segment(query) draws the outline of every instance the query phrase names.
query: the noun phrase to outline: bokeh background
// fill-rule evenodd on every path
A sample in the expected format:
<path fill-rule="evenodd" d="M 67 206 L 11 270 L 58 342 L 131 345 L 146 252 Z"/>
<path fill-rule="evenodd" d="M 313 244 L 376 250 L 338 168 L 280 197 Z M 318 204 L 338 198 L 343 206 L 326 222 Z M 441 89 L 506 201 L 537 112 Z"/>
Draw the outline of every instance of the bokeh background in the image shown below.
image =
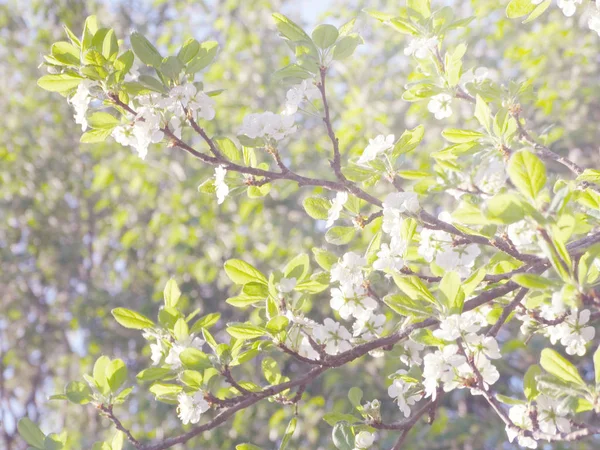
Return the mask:
<path fill-rule="evenodd" d="M 110 140 L 96 145 L 79 144 L 81 132 L 65 99 L 37 88 L 36 79 L 45 72 L 39 66 L 51 43 L 64 38 L 63 23 L 79 33 L 87 15 L 95 14 L 123 38 L 132 28 L 142 32 L 166 53 L 173 54 L 188 37 L 218 40 L 222 48 L 216 62 L 201 75 L 207 89 L 227 89 L 217 100 L 217 118 L 209 124 L 213 134 L 234 135 L 246 113 L 281 109 L 287 87 L 273 81 L 273 72 L 290 62 L 291 52 L 277 34 L 270 14 L 280 11 L 310 29 L 322 21 L 339 25 L 354 17 L 366 43 L 350 60 L 335 65 L 331 73 L 332 107 L 345 156 L 358 154 L 369 139 L 380 133 L 400 135 L 403 130 L 424 122 L 427 131 L 423 149 L 405 164 L 412 170 L 432 163 L 427 154 L 441 148 L 440 124 L 430 117 L 424 104 L 410 105 L 400 99 L 413 67 L 402 51 L 408 39 L 360 12 L 366 7 L 393 13 L 398 1 L 312 0 L 203 1 L 199 0 L 138 1 L 0 0 L 0 449 L 18 450 L 27 448 L 16 432 L 16 421 L 27 414 L 46 432 L 68 430 L 72 449 L 84 449 L 114 433 L 93 407 L 46 401 L 49 394 L 60 391 L 69 380 L 79 379 L 101 353 L 125 359 L 132 375 L 149 365 L 149 353 L 140 335 L 122 328 L 109 316 L 111 308 L 123 306 L 154 317 L 162 299 L 162 287 L 171 276 L 178 281 L 190 310 L 221 311 L 224 323 L 251 313 L 234 310 L 223 301 L 235 292 L 221 270 L 224 260 L 240 256 L 268 272 L 297 254 L 324 245 L 324 227 L 307 216 L 300 207 L 302 198 L 310 193 L 290 183 L 277 184 L 266 199 L 252 199 L 239 192 L 219 207 L 213 197 L 199 193 L 196 187 L 212 175 L 212 169 L 167 146 L 153 146 L 146 161 Z M 553 9 L 533 25 L 505 19 L 503 2 L 495 0 L 432 1 L 434 5 L 450 4 L 457 15 L 471 16 L 475 8 L 482 19 L 448 37 L 448 44 L 467 41 L 466 68 L 487 67 L 494 80 L 531 79 L 533 88 L 526 105 L 531 125 L 560 152 L 587 166 L 600 160 L 597 136 L 600 39 L 585 26 Z M 367 399 L 386 399 L 386 376 L 401 366 L 365 357 L 347 369 L 330 371 L 308 390 L 308 399 L 300 405 L 300 423 L 291 448 L 330 449 L 330 428 L 322 419 L 324 411 L 350 412 L 346 394 L 352 385 L 361 386 Z M 503 426 L 481 401 L 459 390 L 447 398 L 432 426 L 422 425 L 411 433 L 407 449 L 508 449 Z M 238 414 L 229 424 L 189 443 L 186 448 L 233 449 L 237 443 L 250 441 L 266 449 L 276 447 L 292 411 L 267 402 Z M 142 388 L 118 413 L 138 438 L 153 439 L 175 434 L 181 427 L 172 406 L 158 404 Z M 328 143 L 319 118 L 305 118 L 301 132 L 283 151 L 285 157 L 298 171 L 328 178 Z M 526 350 L 516 334 L 503 336 L 503 378 L 497 384 L 505 394 L 522 392 L 509 374 L 521 375 L 537 357 L 535 339 Z M 326 292 L 311 304 L 315 319 L 330 314 Z M 305 370 L 299 363 L 279 358 L 286 375 Z M 456 103 L 454 116 L 444 124 L 459 123 L 471 113 Z M 390 447 L 396 436 L 381 434 L 380 448 Z M 445 202 L 443 194 L 431 196 L 431 210 Z M 384 412 L 399 419 L 399 412 L 387 401 Z M 587 443 L 552 448 L 590 448 Z"/>

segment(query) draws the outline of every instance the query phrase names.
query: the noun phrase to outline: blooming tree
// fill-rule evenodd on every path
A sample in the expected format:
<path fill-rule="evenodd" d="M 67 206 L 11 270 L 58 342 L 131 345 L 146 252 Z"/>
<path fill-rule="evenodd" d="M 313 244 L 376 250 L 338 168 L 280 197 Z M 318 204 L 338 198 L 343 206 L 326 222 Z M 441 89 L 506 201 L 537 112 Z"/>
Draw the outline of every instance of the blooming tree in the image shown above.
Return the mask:
<path fill-rule="evenodd" d="M 100 356 L 83 380 L 74 380 L 51 399 L 93 405 L 118 431 L 112 441 L 95 443 L 94 449 L 120 450 L 126 441 L 136 449 L 166 450 L 225 424 L 236 413 L 266 400 L 294 411 L 278 448 L 289 446 L 300 420 L 298 405 L 309 400 L 314 383 L 326 372 L 345 369 L 355 361 L 392 360 L 398 369 L 382 375 L 380 398 L 365 399 L 359 383 L 348 391 L 351 408 L 325 413 L 335 448 L 346 450 L 380 448 L 382 440 L 393 435 L 393 449 L 401 449 L 410 430 L 426 421 L 433 424 L 444 399 L 461 391 L 481 399 L 505 424 L 506 440 L 531 449 L 548 442 L 572 442 L 600 434 L 593 417 L 600 412 L 600 358 L 593 324 L 600 316 L 599 300 L 595 290 L 600 278 L 600 170 L 583 167 L 552 150 L 552 143 L 542 131 L 531 129 L 525 107 L 531 83 L 495 81 L 485 69 L 468 69 L 462 65 L 468 46 L 447 41 L 448 36 L 469 26 L 471 18 L 455 16 L 449 7 L 432 8 L 428 1 L 409 0 L 398 16 L 367 10 L 374 26 L 388 26 L 409 38 L 404 53 L 415 67 L 415 76 L 405 85 L 403 101 L 423 104 L 436 121 L 449 120 L 458 109 L 467 111 L 462 120 L 443 129 L 444 148 L 430 148 L 424 125 L 367 136 L 368 144 L 359 154 L 349 154 L 341 145 L 329 81 L 335 74 L 335 68 L 357 52 L 364 40 L 354 29 L 354 19 L 340 27 L 320 24 L 309 34 L 284 15 L 273 14 L 277 30 L 291 50 L 294 61 L 274 74 L 288 89 L 279 109 L 248 114 L 236 130 L 213 136 L 206 129 L 219 118 L 219 90 L 207 90 L 198 75 L 218 54 L 217 42 L 186 40 L 175 55 L 163 56 L 143 34 L 132 32 L 128 50 L 112 29 L 100 27 L 95 16 L 86 19 L 81 36 L 66 28 L 68 40 L 56 42 L 44 60 L 49 73 L 38 80 L 40 87 L 66 96 L 86 144 L 112 139 L 145 159 L 160 142 L 213 168 L 215 174 L 198 187 L 219 203 L 234 202 L 241 193 L 260 199 L 290 182 L 307 192 L 302 207 L 324 232 L 324 244 L 264 273 L 240 257 L 226 261 L 223 270 L 239 293 L 223 300 L 232 308 L 240 308 L 248 320 L 224 323 L 219 312 L 187 311 L 180 301 L 182 293 L 174 278 L 165 285 L 163 304 L 155 320 L 123 306 L 112 310 L 112 317 L 125 328 L 138 330 L 150 346 L 146 366 L 135 376 L 141 388 L 169 406 L 185 429 L 166 438 L 144 441 L 119 418 L 118 407 L 132 400 L 127 366 L 122 359 Z M 329 176 L 313 176 L 310 168 L 294 167 L 292 143 L 302 138 L 304 117 L 320 117 L 323 134 L 328 138 Z M 503 396 L 508 367 L 505 343 L 514 332 L 523 340 L 542 338 L 545 347 L 524 373 L 509 374 L 523 386 L 520 397 Z M 67 448 L 68 432 L 45 434 L 27 417 L 19 423 L 19 432 L 31 447 L 42 450 Z M 581 13 L 591 32 L 600 32 L 600 2 L 556 1 L 565 17 Z M 506 6 L 507 17 L 533 21 L 552 6 L 552 1 L 513 0 Z M 310 318 L 313 299 L 327 299 L 328 316 Z M 297 361 L 306 371 L 285 373 L 278 362 L 282 358 Z M 428 197 L 447 195 L 444 209 L 429 207 Z M 413 165 L 414 154 L 427 152 L 428 167 Z M 256 449 L 265 443 L 240 443 L 236 449 Z M 258 368 L 252 378 L 243 379 L 245 366 Z"/>

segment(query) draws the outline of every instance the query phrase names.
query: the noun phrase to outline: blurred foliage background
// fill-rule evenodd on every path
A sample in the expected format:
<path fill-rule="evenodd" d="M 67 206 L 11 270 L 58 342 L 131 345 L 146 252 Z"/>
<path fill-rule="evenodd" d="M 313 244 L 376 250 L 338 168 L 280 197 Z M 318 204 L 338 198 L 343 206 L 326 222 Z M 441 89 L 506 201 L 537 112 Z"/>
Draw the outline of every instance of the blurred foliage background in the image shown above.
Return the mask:
<path fill-rule="evenodd" d="M 234 135 L 246 113 L 281 109 L 287 88 L 272 81 L 273 72 L 290 62 L 290 51 L 278 37 L 270 13 L 281 12 L 310 29 L 321 21 L 339 25 L 354 17 L 366 43 L 351 60 L 333 66 L 329 88 L 337 131 L 345 157 L 359 153 L 369 139 L 380 133 L 400 135 L 404 129 L 425 123 L 425 144 L 405 165 L 412 170 L 432 164 L 428 154 L 441 148 L 440 126 L 421 103 L 411 105 L 400 98 L 412 74 L 411 63 L 403 54 L 406 38 L 360 12 L 366 7 L 393 13 L 399 2 L 343 0 L 259 0 L 251 2 L 224 0 L 112 0 L 98 1 L 58 0 L 7 1 L 0 3 L 0 288 L 0 449 L 26 449 L 16 432 L 15 422 L 26 414 L 47 432 L 68 429 L 72 449 L 84 449 L 114 433 L 93 408 L 47 401 L 47 397 L 86 371 L 101 353 L 125 359 L 132 374 L 149 365 L 149 352 L 139 334 L 122 329 L 108 313 L 120 305 L 155 317 L 165 282 L 172 276 L 178 281 L 191 311 L 199 306 L 204 312 L 221 311 L 224 322 L 243 317 L 223 301 L 233 293 L 220 268 L 225 260 L 238 256 L 269 272 L 310 247 L 324 245 L 322 226 L 306 216 L 299 205 L 303 196 L 314 193 L 291 184 L 277 184 L 266 199 L 250 199 L 244 193 L 227 199 L 223 206 L 196 190 L 212 173 L 212 169 L 173 149 L 154 145 L 146 161 L 112 141 L 101 145 L 79 144 L 80 131 L 65 100 L 36 87 L 42 53 L 63 36 L 62 23 L 79 32 L 87 15 L 95 14 L 122 37 L 135 28 L 172 54 L 187 37 L 218 40 L 222 48 L 217 60 L 202 77 L 207 89 L 227 89 L 217 100 L 217 119 L 209 123 L 213 134 Z M 505 19 L 504 4 L 495 0 L 452 0 L 438 3 L 451 4 L 457 16 L 477 15 L 481 18 L 448 37 L 448 43 L 467 41 L 466 67 L 487 67 L 495 81 L 531 79 L 532 93 L 524 109 L 531 126 L 559 151 L 585 166 L 600 159 L 597 139 L 599 59 L 597 35 L 553 10 L 531 25 Z M 330 428 L 321 418 L 325 411 L 349 409 L 346 393 L 353 384 L 362 387 L 366 398 L 386 399 L 386 376 L 399 368 L 372 357 L 355 362 L 348 368 L 330 371 L 308 390 L 309 398 L 301 404 L 299 425 L 292 448 L 329 449 Z M 446 398 L 432 426 L 422 425 L 412 431 L 406 449 L 507 449 L 504 427 L 481 401 L 459 390 Z M 239 414 L 229 424 L 189 443 L 186 448 L 233 449 L 237 443 L 250 441 L 265 448 L 275 448 L 293 411 L 265 402 Z M 118 413 L 136 436 L 146 439 L 167 437 L 181 428 L 173 407 L 155 403 L 150 394 L 139 391 Z M 285 159 L 300 172 L 328 178 L 329 144 L 319 118 L 306 117 L 299 137 L 283 150 Z M 537 357 L 535 339 L 525 351 L 523 343 L 503 335 L 503 373 L 522 374 Z M 329 299 L 326 292 L 311 306 L 314 319 L 328 314 Z M 280 359 L 285 374 L 292 375 L 307 370 L 297 362 Z M 509 377 L 498 382 L 508 394 L 522 390 Z M 451 121 L 463 122 L 472 114 L 456 105 Z M 398 418 L 399 412 L 388 401 L 383 413 Z M 392 445 L 393 433 L 378 440 L 383 449 Z M 429 206 L 431 210 L 447 201 L 442 192 Z M 583 444 L 552 448 L 590 448 Z"/>

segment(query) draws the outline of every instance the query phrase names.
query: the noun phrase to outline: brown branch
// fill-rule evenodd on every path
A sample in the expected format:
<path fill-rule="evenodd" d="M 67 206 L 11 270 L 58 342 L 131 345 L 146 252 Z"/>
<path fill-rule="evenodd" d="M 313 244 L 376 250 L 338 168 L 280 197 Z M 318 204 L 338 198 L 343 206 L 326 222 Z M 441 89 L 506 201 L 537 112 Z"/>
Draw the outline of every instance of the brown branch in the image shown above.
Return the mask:
<path fill-rule="evenodd" d="M 98 406 L 98 409 L 110 420 L 114 423 L 116 429 L 124 433 L 126 437 L 136 449 L 142 449 L 143 445 L 139 441 L 133 437 L 132 433 L 126 428 L 125 428 L 120 420 L 114 415 L 113 410 L 113 405 L 105 405 L 103 404 Z"/>
<path fill-rule="evenodd" d="M 327 129 L 328 136 L 332 143 L 333 147 L 333 160 L 330 162 L 336 176 L 341 182 L 345 182 L 346 178 L 342 172 L 341 167 L 341 157 L 339 147 L 339 140 L 336 136 L 331 122 L 330 111 L 326 93 L 326 76 L 327 68 L 324 66 L 320 66 L 320 82 L 316 84 L 321 94 L 325 115 L 323 120 Z"/>
<path fill-rule="evenodd" d="M 525 288 L 521 288 L 512 301 L 504 308 L 502 313 L 498 320 L 494 324 L 490 329 L 487 334 L 489 336 L 495 337 L 500 329 L 504 324 L 510 315 L 521 303 L 528 291 L 529 290 Z"/>

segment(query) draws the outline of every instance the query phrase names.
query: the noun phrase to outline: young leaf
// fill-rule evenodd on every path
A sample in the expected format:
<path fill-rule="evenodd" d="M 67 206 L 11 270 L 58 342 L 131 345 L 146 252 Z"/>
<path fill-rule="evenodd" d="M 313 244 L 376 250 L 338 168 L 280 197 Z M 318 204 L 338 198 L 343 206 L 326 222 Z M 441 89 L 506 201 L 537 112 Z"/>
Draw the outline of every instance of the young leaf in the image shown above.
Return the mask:
<path fill-rule="evenodd" d="M 154 326 L 154 324 L 150 319 L 143 315 L 134 311 L 124 308 L 114 308 L 111 312 L 116 321 L 125 328 L 142 330 L 140 329 L 150 328 Z"/>
<path fill-rule="evenodd" d="M 540 364 L 546 371 L 555 376 L 561 380 L 581 386 L 585 388 L 585 383 L 581 377 L 576 367 L 557 352 L 549 348 L 544 348 L 541 353 Z"/>
<path fill-rule="evenodd" d="M 239 323 L 234 325 L 228 326 L 226 329 L 227 333 L 237 339 L 247 340 L 248 339 L 252 339 L 264 336 L 266 333 L 266 329 L 247 323 Z"/>
<path fill-rule="evenodd" d="M 170 307 L 175 308 L 180 300 L 181 292 L 175 280 L 171 278 L 166 284 L 164 290 L 164 302 L 166 307 Z"/>
<path fill-rule="evenodd" d="M 297 417 L 294 416 L 289 422 L 284 434 L 282 441 L 280 445 L 279 450 L 285 450 L 288 446 L 289 442 L 291 439 L 293 435 L 296 428 L 297 421 Z"/>
<path fill-rule="evenodd" d="M 20 419 L 17 425 L 18 431 L 22 438 L 30 445 L 38 449 L 44 450 L 44 445 L 45 435 L 35 423 L 33 423 L 29 418 L 25 417 Z"/>
<path fill-rule="evenodd" d="M 158 51 L 144 36 L 137 32 L 133 32 L 130 37 L 133 50 L 137 57 L 145 64 L 153 67 L 157 69 L 161 66 L 163 58 Z"/>
<path fill-rule="evenodd" d="M 510 179 L 520 192 L 534 201 L 544 186 L 546 182 L 546 170 L 544 164 L 537 156 L 530 152 L 524 150 L 516 153 L 511 156 L 507 169 Z"/>
<path fill-rule="evenodd" d="M 535 399 L 539 395 L 539 391 L 537 387 L 537 382 L 536 377 L 541 374 L 541 370 L 540 366 L 536 365 L 531 365 L 524 375 L 524 393 L 526 398 L 530 401 Z"/>
<path fill-rule="evenodd" d="M 230 279 L 232 281 L 237 284 L 243 285 L 250 282 L 256 282 L 267 285 L 267 280 L 261 272 L 250 264 L 238 259 L 231 259 L 225 262 L 224 267 L 226 273 Z"/>
<path fill-rule="evenodd" d="M 312 33 L 312 40 L 318 47 L 322 49 L 326 49 L 333 45 L 336 41 L 339 35 L 339 33 L 336 27 L 332 25 L 327 24 L 323 24 L 316 27 Z"/>
<path fill-rule="evenodd" d="M 106 366 L 105 373 L 108 384 L 110 388 L 111 392 L 116 393 L 125 381 L 127 377 L 127 368 L 124 362 L 120 359 L 114 359 Z"/>

